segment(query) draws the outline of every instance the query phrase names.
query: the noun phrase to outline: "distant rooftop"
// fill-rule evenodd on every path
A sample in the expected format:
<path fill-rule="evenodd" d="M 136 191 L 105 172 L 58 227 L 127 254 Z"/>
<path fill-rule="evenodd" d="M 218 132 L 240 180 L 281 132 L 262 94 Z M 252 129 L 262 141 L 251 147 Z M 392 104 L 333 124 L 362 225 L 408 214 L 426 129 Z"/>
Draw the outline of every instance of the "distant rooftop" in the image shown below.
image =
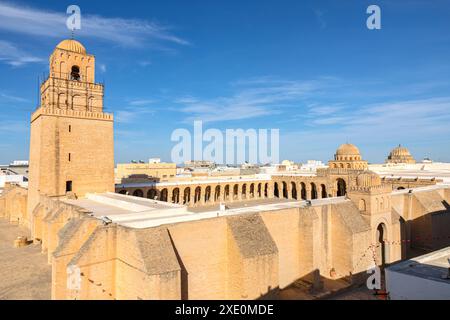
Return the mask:
<path fill-rule="evenodd" d="M 226 176 L 222 177 L 218 176 L 205 177 L 201 178 L 193 178 L 189 180 L 185 180 L 166 182 L 155 182 L 151 181 L 147 182 L 142 182 L 122 183 L 116 184 L 116 188 L 121 188 L 132 187 L 136 188 L 141 187 L 159 186 L 160 187 L 166 186 L 167 187 L 174 186 L 178 186 L 194 184 L 209 184 L 222 183 L 245 182 L 262 182 L 266 181 L 270 179 L 270 175 L 264 174 L 255 174 L 254 177 L 244 176 Z"/>

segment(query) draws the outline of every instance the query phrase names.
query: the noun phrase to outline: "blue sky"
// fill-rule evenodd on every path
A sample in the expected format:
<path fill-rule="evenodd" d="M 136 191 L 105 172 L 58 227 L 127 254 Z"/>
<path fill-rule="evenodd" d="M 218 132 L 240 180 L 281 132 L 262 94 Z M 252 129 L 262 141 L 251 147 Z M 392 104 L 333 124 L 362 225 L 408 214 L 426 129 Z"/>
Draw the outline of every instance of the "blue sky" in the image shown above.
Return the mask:
<path fill-rule="evenodd" d="M 78 4 L 82 12 L 82 29 L 76 36 L 97 59 L 97 81 L 104 81 L 106 85 L 105 106 L 107 111 L 115 113 L 115 162 L 158 157 L 168 161 L 174 143 L 170 141 L 172 130 L 179 128 L 193 129 L 193 119 L 203 119 L 205 128 L 231 129 L 242 128 L 280 128 L 280 157 L 301 162 L 310 159 L 329 160 L 340 143 L 350 142 L 358 145 L 364 158 L 372 162 L 382 162 L 391 148 L 401 143 L 407 146 L 418 160 L 428 156 L 437 161 L 450 161 L 450 2 L 443 0 L 384 1 L 380 0 L 315 1 L 172 1 L 6 1 L 0 1 L 0 163 L 28 158 L 30 113 L 36 106 L 38 76 L 48 70 L 48 58 L 57 42 L 71 35 L 65 25 L 67 5 Z M 382 12 L 382 30 L 366 29 L 366 9 L 371 4 L 380 5 Z"/>

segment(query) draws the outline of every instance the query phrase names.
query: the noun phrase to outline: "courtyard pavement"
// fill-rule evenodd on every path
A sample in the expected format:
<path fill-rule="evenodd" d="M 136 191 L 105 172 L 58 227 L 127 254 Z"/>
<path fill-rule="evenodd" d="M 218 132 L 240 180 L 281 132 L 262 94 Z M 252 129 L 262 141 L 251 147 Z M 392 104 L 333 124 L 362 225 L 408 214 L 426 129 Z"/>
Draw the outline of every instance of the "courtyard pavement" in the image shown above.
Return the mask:
<path fill-rule="evenodd" d="M 41 246 L 33 244 L 20 248 L 14 248 L 13 244 L 15 239 L 19 236 L 29 236 L 29 230 L 26 228 L 11 224 L 4 219 L 0 218 L 0 300 L 47 300 L 51 298 L 51 267 L 47 262 L 47 255 L 41 253 Z"/>

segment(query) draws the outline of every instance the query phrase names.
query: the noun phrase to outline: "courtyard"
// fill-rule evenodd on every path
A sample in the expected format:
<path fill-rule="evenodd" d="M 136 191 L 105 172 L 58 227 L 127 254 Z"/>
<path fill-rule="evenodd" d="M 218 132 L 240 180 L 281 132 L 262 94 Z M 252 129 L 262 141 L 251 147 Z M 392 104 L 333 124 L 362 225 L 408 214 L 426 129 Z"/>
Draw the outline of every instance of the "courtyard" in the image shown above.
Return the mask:
<path fill-rule="evenodd" d="M 32 244 L 21 248 L 14 248 L 14 240 L 19 236 L 25 236 L 29 237 L 29 231 L 27 228 L 11 224 L 4 219 L 0 218 L 0 265 L 2 266 L 0 270 L 0 300 L 47 300 L 51 299 L 51 267 L 47 262 L 47 256 L 41 253 L 41 245 Z"/>

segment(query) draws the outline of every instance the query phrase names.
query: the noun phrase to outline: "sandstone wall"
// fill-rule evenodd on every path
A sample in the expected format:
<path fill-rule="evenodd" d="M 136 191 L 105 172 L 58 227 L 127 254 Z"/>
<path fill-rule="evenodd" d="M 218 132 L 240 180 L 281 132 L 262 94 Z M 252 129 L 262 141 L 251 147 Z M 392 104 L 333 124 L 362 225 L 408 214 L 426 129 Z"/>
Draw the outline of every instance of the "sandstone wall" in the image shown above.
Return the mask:
<path fill-rule="evenodd" d="M 5 212 L 6 206 L 6 199 L 4 197 L 0 197 L 0 218 L 4 218 L 6 214 Z"/>
<path fill-rule="evenodd" d="M 355 273 L 365 272 L 370 264 L 370 259 L 366 259 L 366 263 L 361 263 L 360 260 L 364 255 L 368 253 L 369 248 L 372 243 L 371 230 L 370 225 L 363 217 L 352 202 L 347 202 L 342 204 L 332 205 L 331 225 L 333 229 L 331 232 L 332 236 L 332 247 L 331 251 L 332 261 L 332 267 L 337 274 L 343 276 L 348 276 Z"/>
<path fill-rule="evenodd" d="M 411 248 L 422 248 L 428 250 L 436 250 L 450 244 L 450 232 L 448 228 L 450 224 L 450 209 L 449 205 L 450 195 L 450 188 L 444 188 L 439 190 L 416 192 L 409 194 L 398 194 L 392 197 L 392 203 L 395 210 L 402 217 L 404 224 L 402 227 L 403 238 L 407 240 L 407 249 Z"/>
<path fill-rule="evenodd" d="M 11 223 L 22 225 L 28 227 L 30 226 L 30 221 L 27 214 L 27 204 L 28 194 L 27 189 L 20 187 L 14 186 L 7 186 L 4 191 L 4 192 L 0 198 L 0 217 L 7 219 Z"/>
<path fill-rule="evenodd" d="M 450 211 L 443 197 L 444 194 L 440 193 L 437 191 L 431 191 L 427 192 L 418 192 L 413 194 L 412 203 L 410 210 L 411 213 L 410 222 L 412 246 L 431 250 L 435 250 L 449 243 L 448 237 L 450 234 L 448 227 L 450 220 Z"/>
<path fill-rule="evenodd" d="M 267 298 L 273 296 L 277 291 L 279 286 L 278 267 L 278 249 L 270 233 L 259 214 L 254 214 L 250 215 L 234 216 L 227 218 L 228 232 L 228 244 L 230 247 L 227 264 L 233 272 L 228 272 L 229 283 L 231 282 L 234 286 L 228 286 L 228 290 L 227 299 L 244 299 Z"/>
<path fill-rule="evenodd" d="M 319 239 L 319 223 L 317 213 L 312 209 L 298 209 L 287 209 L 274 212 L 269 212 L 261 214 L 263 220 L 278 249 L 279 287 L 282 289 L 312 272 L 317 267 L 318 263 L 314 257 L 314 251 L 318 249 L 320 244 Z"/>
<path fill-rule="evenodd" d="M 174 246 L 174 250 L 182 262 L 182 271 L 184 275 L 182 278 L 182 297 L 185 299 L 205 299 L 207 296 L 210 299 L 219 299 L 223 298 L 227 289 L 228 271 L 227 254 L 227 227 L 225 218 L 214 219 L 178 224 L 167 227 Z"/>
<path fill-rule="evenodd" d="M 103 300 L 114 299 L 116 295 L 115 277 L 116 271 L 115 265 L 117 237 L 116 226 L 98 226 L 67 265 L 79 268 L 81 275 L 81 290 L 72 290 L 73 296 L 67 298 L 74 298 L 78 300 Z"/>
<path fill-rule="evenodd" d="M 67 282 L 67 267 L 69 263 L 80 250 L 82 246 L 89 238 L 96 228 L 100 226 L 101 222 L 97 219 L 86 217 L 78 219 L 72 219 L 59 231 L 58 236 L 60 240 L 58 246 L 52 254 L 52 299 L 56 299 L 58 300 L 71 298 L 76 296 L 76 292 L 72 292 L 68 287 Z"/>
<path fill-rule="evenodd" d="M 400 216 L 396 210 L 402 210 L 403 219 L 409 224 L 410 234 L 435 233 L 448 233 L 443 224 L 448 225 L 448 212 L 448 191 L 411 193 L 392 197 L 393 212 L 381 212 L 371 216 L 362 214 L 352 201 L 310 207 L 281 209 L 257 213 L 220 217 L 143 229 L 131 229 L 113 224 L 103 225 L 102 221 L 89 216 L 83 209 L 43 196 L 33 212 L 33 240 L 42 242 L 42 247 L 52 265 L 52 299 L 252 299 L 274 297 L 279 289 L 287 287 L 298 279 L 316 281 L 318 276 L 335 279 L 342 278 L 354 279 L 354 274 L 365 274 L 368 267 L 373 265 L 373 253 L 370 248 L 376 241 L 376 226 L 382 223 L 386 224 L 389 262 L 396 261 L 400 247 L 390 243 L 401 243 Z M 24 189 L 14 188 L 6 192 L 0 199 L 0 214 L 14 221 L 27 216 L 23 204 Z M 79 268 L 81 285 L 79 289 L 68 287 L 68 268 Z"/>
<path fill-rule="evenodd" d="M 65 298 L 91 299 L 95 298 L 136 299 L 252 299 L 274 297 L 279 289 L 287 286 L 300 279 L 318 272 L 324 277 L 341 277 L 357 271 L 366 270 L 367 266 L 358 259 L 363 253 L 363 248 L 370 245 L 370 229 L 361 217 L 354 217 L 355 208 L 351 201 L 328 208 L 320 217 L 316 208 L 296 208 L 253 214 L 222 217 L 139 230 L 115 226 L 97 228 L 69 264 L 78 266 L 84 275 L 81 292 Z M 330 224 L 329 237 L 323 237 L 322 227 L 328 229 Z M 336 270 L 336 275 L 330 275 L 331 268 Z M 359 219 L 359 224 L 354 224 L 351 219 Z M 107 297 L 100 289 L 106 288 Z"/>
<path fill-rule="evenodd" d="M 81 198 L 88 192 L 114 192 L 114 162 L 113 139 L 113 118 L 110 114 L 55 109 L 51 108 L 41 107 L 32 116 L 30 138 L 30 156 L 29 179 L 30 200 L 28 204 L 28 211 L 30 216 L 43 195 L 54 197 L 61 197 L 66 195 L 66 181 L 72 181 L 72 192 Z"/>
<path fill-rule="evenodd" d="M 116 290 L 116 298 L 132 300 L 139 299 L 151 300 L 162 299 L 170 299 L 172 300 L 181 298 L 181 269 L 171 242 L 168 232 L 166 228 L 153 228 L 150 230 L 139 230 L 124 228 L 117 228 L 118 238 L 116 249 L 116 276 L 115 280 Z"/>

